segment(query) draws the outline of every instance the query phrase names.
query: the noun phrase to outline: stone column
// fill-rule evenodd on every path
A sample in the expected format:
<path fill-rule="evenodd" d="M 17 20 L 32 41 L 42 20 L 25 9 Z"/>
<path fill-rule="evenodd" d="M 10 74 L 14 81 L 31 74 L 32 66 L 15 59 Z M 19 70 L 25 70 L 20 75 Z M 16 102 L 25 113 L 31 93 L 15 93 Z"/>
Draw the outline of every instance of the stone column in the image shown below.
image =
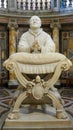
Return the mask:
<path fill-rule="evenodd" d="M 17 31 L 16 31 L 18 27 L 17 23 L 15 19 L 10 19 L 9 24 L 8 22 L 9 34 L 9 56 L 15 53 L 16 51 L 16 35 Z M 14 73 L 10 72 L 9 75 L 9 80 L 8 85 L 11 86 L 17 86 L 18 84 L 18 82 L 17 81 Z"/>
<path fill-rule="evenodd" d="M 61 26 L 58 19 L 54 19 L 56 20 L 53 20 L 50 27 L 53 29 L 53 34 L 52 32 L 54 42 L 56 46 L 56 52 L 59 52 L 59 30 L 61 27 Z"/>

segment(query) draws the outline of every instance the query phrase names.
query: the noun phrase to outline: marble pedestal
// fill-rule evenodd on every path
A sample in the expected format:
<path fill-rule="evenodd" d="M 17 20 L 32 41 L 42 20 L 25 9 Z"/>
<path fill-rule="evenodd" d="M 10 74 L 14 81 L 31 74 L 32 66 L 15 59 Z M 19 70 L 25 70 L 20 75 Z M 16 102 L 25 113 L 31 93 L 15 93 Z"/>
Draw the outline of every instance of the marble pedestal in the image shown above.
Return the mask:
<path fill-rule="evenodd" d="M 12 120 L 6 119 L 4 128 L 2 129 L 5 130 L 38 130 L 36 129 L 41 130 L 46 130 L 44 129 L 53 130 L 73 130 L 73 128 L 71 126 L 71 120 L 69 118 L 65 119 L 57 119 L 55 116 L 55 109 L 51 107 L 47 106 L 45 112 L 44 112 L 40 109 L 39 108 L 33 111 L 34 112 L 29 112 L 29 114 L 27 108 L 24 108 L 20 110 L 20 118 L 16 120 Z"/>

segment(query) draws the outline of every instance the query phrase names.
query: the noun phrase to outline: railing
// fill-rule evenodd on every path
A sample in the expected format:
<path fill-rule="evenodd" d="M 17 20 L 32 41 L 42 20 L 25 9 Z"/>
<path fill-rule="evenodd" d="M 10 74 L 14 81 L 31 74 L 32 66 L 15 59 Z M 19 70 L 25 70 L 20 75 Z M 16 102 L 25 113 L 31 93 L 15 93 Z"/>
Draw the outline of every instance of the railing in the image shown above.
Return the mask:
<path fill-rule="evenodd" d="M 17 0 L 17 9 L 26 10 L 50 10 L 51 6 L 50 0 Z"/>
<path fill-rule="evenodd" d="M 65 10 L 69 10 L 67 11 L 72 10 L 73 10 L 73 0 L 61 0 L 61 4 L 60 9 L 64 11 Z"/>
<path fill-rule="evenodd" d="M 0 10 L 2 8 L 7 9 L 8 7 L 8 0 L 0 0 Z"/>
<path fill-rule="evenodd" d="M 40 10 L 46 11 L 44 10 L 51 11 L 56 11 L 69 10 L 73 10 L 73 0 L 0 0 L 0 10 L 17 11 L 15 12 L 21 11 L 19 12 L 24 11 L 22 12 L 27 11 L 34 11 L 39 10 L 42 11 Z"/>
<path fill-rule="evenodd" d="M 61 7 L 64 8 L 73 7 L 73 0 L 61 0 Z"/>

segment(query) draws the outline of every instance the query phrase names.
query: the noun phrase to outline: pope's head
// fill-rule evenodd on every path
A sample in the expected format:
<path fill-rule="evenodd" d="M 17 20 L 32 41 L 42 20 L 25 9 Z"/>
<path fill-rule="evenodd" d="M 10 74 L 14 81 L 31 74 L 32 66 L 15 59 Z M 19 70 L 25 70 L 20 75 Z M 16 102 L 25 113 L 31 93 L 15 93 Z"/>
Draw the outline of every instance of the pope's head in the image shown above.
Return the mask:
<path fill-rule="evenodd" d="M 32 29 L 36 29 L 41 27 L 41 19 L 37 16 L 32 16 L 30 19 L 29 24 L 30 22 L 30 28 Z"/>

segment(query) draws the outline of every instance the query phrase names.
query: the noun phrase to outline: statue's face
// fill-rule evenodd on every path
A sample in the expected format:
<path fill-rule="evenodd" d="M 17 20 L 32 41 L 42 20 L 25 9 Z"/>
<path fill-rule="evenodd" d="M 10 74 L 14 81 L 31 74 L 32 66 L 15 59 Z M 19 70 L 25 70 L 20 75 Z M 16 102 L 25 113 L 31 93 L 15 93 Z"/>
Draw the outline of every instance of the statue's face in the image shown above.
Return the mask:
<path fill-rule="evenodd" d="M 30 20 L 30 28 L 40 28 L 41 26 L 41 19 L 37 16 L 32 16 Z"/>

